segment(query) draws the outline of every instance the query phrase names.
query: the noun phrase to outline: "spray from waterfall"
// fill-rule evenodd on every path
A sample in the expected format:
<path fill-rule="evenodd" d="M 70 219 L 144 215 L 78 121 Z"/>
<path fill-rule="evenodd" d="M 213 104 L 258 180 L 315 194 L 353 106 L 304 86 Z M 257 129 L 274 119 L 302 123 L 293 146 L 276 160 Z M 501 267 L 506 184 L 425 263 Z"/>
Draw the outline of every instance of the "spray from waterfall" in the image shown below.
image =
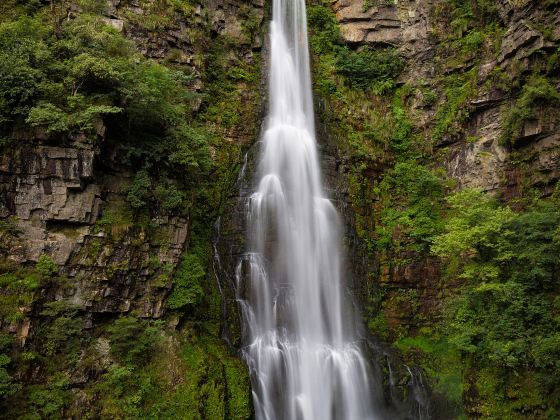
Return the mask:
<path fill-rule="evenodd" d="M 274 0 L 271 27 L 271 46 L 269 88 L 270 108 L 264 126 L 257 178 L 257 187 L 248 206 L 248 251 L 237 272 L 240 305 L 244 323 L 244 343 L 243 354 L 250 368 L 256 418 L 271 420 L 299 419 L 304 420 L 357 419 L 364 420 L 377 418 L 368 364 L 362 352 L 353 312 L 346 295 L 342 274 L 341 225 L 336 210 L 324 194 L 316 146 L 304 0 Z M 245 273 L 248 284 L 241 284 Z"/>

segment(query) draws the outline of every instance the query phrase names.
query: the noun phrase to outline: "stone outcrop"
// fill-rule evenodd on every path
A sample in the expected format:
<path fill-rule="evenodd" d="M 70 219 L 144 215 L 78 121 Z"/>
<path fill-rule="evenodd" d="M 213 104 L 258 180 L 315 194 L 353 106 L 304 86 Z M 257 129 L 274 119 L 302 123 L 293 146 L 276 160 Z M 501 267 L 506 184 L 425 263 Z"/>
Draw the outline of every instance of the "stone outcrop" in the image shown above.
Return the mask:
<path fill-rule="evenodd" d="M 50 254 L 59 265 L 66 264 L 74 246 L 88 233 L 88 226 L 95 223 L 99 214 L 101 201 L 99 185 L 90 183 L 94 175 L 93 165 L 94 150 L 41 146 L 14 151 L 10 154 L 4 154 L 0 159 L 0 181 L 1 211 L 3 218 L 12 215 L 17 217 L 19 228 L 25 238 L 24 244 L 12 257 L 20 262 L 35 261 L 44 253 Z M 53 226 L 68 225 L 64 234 L 61 229 L 49 229 Z"/>
<path fill-rule="evenodd" d="M 417 60 L 421 54 L 427 53 L 430 47 L 429 36 L 430 26 L 429 13 L 432 1 L 396 1 L 392 4 L 384 1 L 371 1 L 337 0 L 333 5 L 341 30 L 341 35 L 346 42 L 353 45 L 388 46 L 398 47 L 403 54 Z"/>
<path fill-rule="evenodd" d="M 71 297 L 72 302 L 91 312 L 128 312 L 133 308 L 138 310 L 142 316 L 159 317 L 163 312 L 163 300 L 170 287 L 169 279 L 154 294 L 150 283 L 157 272 L 147 269 L 149 258 L 157 258 L 158 266 L 168 264 L 173 267 L 177 264 L 186 242 L 188 231 L 188 220 L 180 217 L 165 217 L 152 221 L 157 227 L 147 235 L 134 227 L 132 219 L 121 226 L 123 230 L 122 238 L 115 240 L 103 225 L 95 225 L 99 217 L 115 203 L 123 202 L 126 182 L 116 189 L 114 179 L 103 176 L 95 166 L 95 150 L 66 147 L 37 146 L 17 150 L 0 158 L 0 182 L 1 210 L 4 217 L 15 216 L 20 238 L 8 252 L 8 257 L 20 263 L 37 261 L 41 255 L 48 254 L 71 280 L 71 286 L 55 292 L 60 297 Z M 157 235 L 158 245 L 151 245 L 151 239 Z"/>
<path fill-rule="evenodd" d="M 468 103 L 471 110 L 466 132 L 463 137 L 443 139 L 439 146 L 450 148 L 444 164 L 449 175 L 458 181 L 458 187 L 479 187 L 488 191 L 511 190 L 513 187 L 505 174 L 511 171 L 510 149 L 500 141 L 505 116 L 514 102 L 498 90 L 488 90 L 481 88 L 498 64 L 512 77 L 518 77 L 518 72 L 529 72 L 540 51 L 555 49 L 559 39 L 560 15 L 533 2 L 514 2 L 503 0 L 496 3 L 499 14 L 507 29 L 502 38 L 500 50 L 494 59 L 490 58 L 479 67 L 479 84 L 475 97 Z M 352 0 L 337 0 L 333 6 L 344 40 L 355 47 L 366 46 L 373 48 L 395 47 L 411 62 L 401 79 L 401 83 L 423 80 L 427 86 L 437 85 L 432 59 L 437 53 L 437 47 L 432 38 L 436 26 L 433 20 L 436 4 L 430 1 L 409 1 L 397 0 L 393 2 Z M 548 124 L 538 117 L 533 121 L 526 121 L 517 142 L 520 154 L 534 156 L 536 159 L 528 159 L 527 175 L 535 185 L 552 185 L 558 177 L 557 163 L 559 126 Z M 430 130 L 431 115 L 423 109 L 418 117 L 425 125 L 424 129 Z M 543 33 L 544 28 L 550 28 L 549 32 Z"/>
<path fill-rule="evenodd" d="M 79 134 L 64 139 L 64 146 L 53 146 L 54 140 L 42 130 L 14 133 L 24 146 L 8 150 L 0 155 L 0 219 L 14 221 L 19 237 L 3 244 L 4 256 L 23 265 L 33 265 L 43 254 L 51 257 L 67 280 L 64 286 L 43 291 L 48 299 L 68 299 L 85 313 L 87 327 L 92 327 L 101 314 L 123 314 L 133 312 L 142 317 L 159 318 L 165 313 L 165 300 L 172 288 L 171 278 L 185 249 L 190 231 L 190 219 L 177 214 L 152 214 L 149 226 L 138 224 L 126 204 L 126 195 L 133 175 L 113 161 L 113 153 L 105 138 L 107 130 L 102 121 L 95 121 L 95 139 Z M 223 35 L 236 42 L 239 51 L 230 51 L 251 61 L 252 50 L 258 50 L 262 43 L 259 30 L 264 14 L 263 0 L 246 3 L 235 0 L 212 0 L 206 5 L 185 5 L 181 13 L 166 3 L 165 10 L 159 10 L 163 2 L 151 1 L 146 2 L 109 0 L 103 13 L 105 21 L 134 42 L 141 53 L 148 57 L 181 66 L 195 76 L 189 86 L 194 92 L 203 89 L 202 74 L 206 63 L 196 57 L 207 53 L 211 46 L 204 40 Z M 232 141 L 247 142 L 248 133 L 242 131 Z M 18 328 L 31 329 L 29 320 L 25 319 Z M 69 16 L 80 13 L 78 6 L 72 6 Z M 146 27 L 148 19 L 154 19 L 154 29 Z M 199 100 L 193 102 L 195 112 L 200 105 Z"/>

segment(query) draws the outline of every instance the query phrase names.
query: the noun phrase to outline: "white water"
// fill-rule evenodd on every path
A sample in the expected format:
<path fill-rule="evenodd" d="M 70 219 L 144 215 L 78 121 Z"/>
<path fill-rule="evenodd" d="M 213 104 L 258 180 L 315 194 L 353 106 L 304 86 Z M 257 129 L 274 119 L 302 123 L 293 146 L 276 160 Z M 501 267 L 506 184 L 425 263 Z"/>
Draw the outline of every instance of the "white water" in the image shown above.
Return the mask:
<path fill-rule="evenodd" d="M 307 40 L 305 0 L 274 0 L 271 27 L 271 52 L 269 89 L 270 109 L 265 123 L 258 174 L 258 189 L 251 197 L 248 213 L 249 248 L 244 265 L 240 264 L 237 275 L 239 284 L 245 270 L 249 280 L 247 285 L 237 284 L 244 295 L 240 302 L 244 319 L 244 355 L 251 371 L 256 419 L 283 420 L 375 419 L 368 365 L 361 351 L 352 311 L 345 295 L 345 287 L 341 273 L 342 267 L 340 222 L 336 210 L 324 194 L 316 147 Z"/>

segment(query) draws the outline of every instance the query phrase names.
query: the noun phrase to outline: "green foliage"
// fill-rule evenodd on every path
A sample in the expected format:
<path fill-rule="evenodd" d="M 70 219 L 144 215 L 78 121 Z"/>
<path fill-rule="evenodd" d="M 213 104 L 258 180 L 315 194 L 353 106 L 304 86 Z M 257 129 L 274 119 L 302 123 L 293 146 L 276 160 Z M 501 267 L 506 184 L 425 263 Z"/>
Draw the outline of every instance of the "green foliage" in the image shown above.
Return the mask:
<path fill-rule="evenodd" d="M 141 169 L 136 175 L 133 182 L 128 191 L 127 199 L 130 204 L 132 208 L 138 209 L 146 206 L 147 204 L 148 197 L 150 197 L 151 191 L 151 180 L 147 171 Z"/>
<path fill-rule="evenodd" d="M 479 190 L 466 190 L 449 197 L 450 211 L 444 233 L 434 239 L 433 252 L 447 259 L 449 274 L 462 278 L 465 283 L 455 298 L 449 301 L 448 341 L 467 358 L 473 361 L 485 379 L 477 385 L 484 398 L 500 400 L 500 404 L 488 411 L 488 415 L 514 417 L 519 412 L 539 413 L 544 407 L 553 408 L 560 400 L 557 390 L 560 366 L 557 362 L 560 351 L 557 332 L 560 325 L 557 303 L 560 244 L 554 238 L 560 224 L 560 214 L 556 200 L 540 201 L 523 213 L 516 214 Z M 516 387 L 511 375 L 523 377 L 532 388 Z M 517 401 L 512 396 L 519 392 L 526 393 Z"/>
<path fill-rule="evenodd" d="M 187 412 L 186 418 L 204 418 L 215 419 L 228 418 L 241 420 L 250 418 L 252 412 L 251 405 L 249 378 L 245 367 L 242 362 L 237 359 L 229 357 L 223 345 L 213 341 L 204 340 L 198 343 L 189 343 L 183 346 L 181 356 L 190 374 L 189 381 L 184 385 L 182 399 L 175 398 L 166 410 L 166 416 L 172 417 L 180 413 Z"/>
<path fill-rule="evenodd" d="M 312 51 L 317 54 L 331 52 L 336 44 L 340 43 L 340 33 L 337 18 L 330 8 L 329 3 L 321 5 L 307 7 L 307 17 L 310 30 L 311 31 L 310 44 Z"/>
<path fill-rule="evenodd" d="M 260 58 L 256 54 L 252 63 L 232 57 L 227 52 L 235 46 L 228 42 L 214 44 L 209 53 L 207 70 L 205 76 L 206 89 L 203 98 L 203 112 L 201 117 L 214 132 L 222 133 L 222 130 L 228 130 L 240 123 L 242 116 L 244 112 L 250 113 L 254 112 L 251 108 L 258 99 L 254 97 L 247 97 L 245 90 L 248 85 L 256 83 L 259 77 L 258 73 Z"/>
<path fill-rule="evenodd" d="M 133 418 L 146 419 L 153 418 L 220 419 L 245 420 L 250 418 L 252 412 L 250 403 L 251 399 L 248 372 L 243 363 L 238 359 L 230 357 L 225 346 L 219 339 L 208 336 L 206 332 L 201 331 L 197 333 L 198 339 L 192 340 L 178 334 L 158 344 L 159 357 L 151 359 L 148 364 L 121 366 L 113 364 L 102 377 L 95 389 L 100 409 L 99 413 L 102 418 Z M 180 340 L 180 345 L 173 344 Z"/>
<path fill-rule="evenodd" d="M 50 256 L 43 254 L 38 258 L 35 268 L 38 273 L 45 277 L 52 277 L 58 274 L 59 268 L 58 266 Z"/>
<path fill-rule="evenodd" d="M 0 220 L 0 255 L 7 255 L 10 249 L 13 249 L 13 247 L 18 245 L 20 235 L 22 233 L 18 226 L 18 219 L 14 216 L 10 216 L 10 217 Z M 1 150 L 1 144 L 0 147 Z"/>
<path fill-rule="evenodd" d="M 516 102 L 506 117 L 503 126 L 503 131 L 500 138 L 501 142 L 508 144 L 515 145 L 516 141 L 521 134 L 521 130 L 526 121 L 532 119 L 539 117 L 538 111 L 546 110 L 544 115 L 540 116 L 544 119 L 558 119 L 560 116 L 556 109 L 560 106 L 560 95 L 555 86 L 551 83 L 550 79 L 543 76 L 534 76 L 524 85 Z"/>
<path fill-rule="evenodd" d="M 242 8 L 241 14 L 243 18 L 242 24 L 242 28 L 244 33 L 251 44 L 253 43 L 261 30 L 260 21 L 255 11 L 255 9 L 247 5 Z"/>
<path fill-rule="evenodd" d="M 441 15 L 450 21 L 450 26 L 453 31 L 451 35 L 456 38 L 461 38 L 468 34 L 468 31 L 478 24 L 484 26 L 490 23 L 497 21 L 498 11 L 495 3 L 490 0 L 444 0 L 439 8 Z"/>
<path fill-rule="evenodd" d="M 486 255 L 498 253 L 505 258 L 509 257 L 504 250 L 505 245 L 497 240 L 505 237 L 505 226 L 515 215 L 508 207 L 501 208 L 496 200 L 477 189 L 465 189 L 451 196 L 447 199 L 450 206 L 451 217 L 446 220 L 445 233 L 439 236 L 431 251 L 442 257 L 451 258 L 461 257 L 461 252 L 471 255 L 477 252 Z"/>
<path fill-rule="evenodd" d="M 387 340 L 389 336 L 389 326 L 387 322 L 386 317 L 381 310 L 377 315 L 369 320 L 367 324 L 368 329 L 378 336 L 385 340 Z"/>
<path fill-rule="evenodd" d="M 137 211 L 143 209 L 161 210 L 167 212 L 181 213 L 188 209 L 184 192 L 178 189 L 177 184 L 171 184 L 168 180 L 163 180 L 158 183 L 149 175 L 148 171 L 144 169 L 137 172 L 133 181 L 127 190 L 127 200 L 133 210 Z M 171 155 L 170 159 L 176 158 Z"/>
<path fill-rule="evenodd" d="M 445 92 L 444 92 L 446 100 L 438 109 L 436 113 L 436 124 L 433 135 L 436 140 L 440 139 L 445 135 L 456 135 L 460 133 L 462 129 L 462 123 L 469 119 L 470 111 L 468 105 L 468 100 L 471 99 L 476 92 L 476 68 L 466 73 L 449 75 L 444 80 Z"/>
<path fill-rule="evenodd" d="M 161 184 L 156 187 L 154 191 L 154 195 L 160 207 L 167 211 L 177 211 L 181 210 L 185 203 L 185 196 L 183 192 L 178 189 L 176 185 L 172 184 L 165 185 Z"/>
<path fill-rule="evenodd" d="M 38 414 L 40 418 L 58 418 L 64 406 L 68 404 L 71 398 L 70 392 L 68 391 L 69 385 L 69 379 L 65 373 L 57 373 L 50 378 L 49 382 L 45 385 L 30 385 L 27 390 L 28 395 L 29 412 Z"/>
<path fill-rule="evenodd" d="M 117 196 L 108 200 L 105 207 L 102 212 L 101 216 L 97 221 L 94 227 L 94 232 L 97 233 L 101 231 L 107 232 L 114 241 L 118 241 L 122 239 L 124 235 L 133 225 L 134 214 L 130 205 L 123 199 Z"/>
<path fill-rule="evenodd" d="M 15 383 L 13 378 L 8 369 L 9 369 L 11 363 L 11 359 L 9 355 L 10 351 L 10 347 L 12 343 L 12 339 L 9 335 L 0 334 L 0 398 L 1 398 L 15 394 L 20 388 L 17 383 Z"/>
<path fill-rule="evenodd" d="M 422 249 L 429 245 L 441 228 L 439 216 L 441 209 L 444 191 L 444 184 L 441 178 L 431 171 L 413 161 L 397 163 L 392 170 L 387 171 L 383 179 L 376 188 L 377 193 L 380 197 L 380 205 L 378 217 L 379 223 L 376 229 L 376 247 L 381 250 L 390 247 L 398 247 L 409 241 Z"/>
<path fill-rule="evenodd" d="M 405 337 L 401 338 L 395 342 L 395 346 L 404 353 L 406 357 L 411 358 L 421 365 L 424 371 L 429 376 L 433 392 L 443 395 L 459 409 L 462 405 L 462 394 L 464 389 L 463 378 L 463 365 L 462 365 L 459 352 L 444 339 L 435 335 L 431 331 L 427 331 L 423 334 L 420 334 L 414 337 Z"/>
<path fill-rule="evenodd" d="M 191 105 L 195 95 L 187 89 L 192 79 L 191 75 L 148 60 L 136 52 L 133 44 L 99 17 L 84 12 L 71 19 L 62 19 L 54 29 L 50 22 L 47 10 L 32 17 L 23 16 L 10 22 L 0 23 L 0 136 L 11 137 L 13 129 L 32 127 L 43 128 L 53 139 L 80 138 L 76 133 L 81 133 L 94 140 L 100 135 L 103 124 L 108 128 L 106 135 L 110 142 L 117 142 L 120 160 L 124 163 L 143 168 L 152 176 L 157 172 L 156 178 L 167 173 L 178 176 L 184 182 L 193 182 L 210 168 L 209 141 L 208 135 L 192 123 Z M 131 196 L 134 209 L 141 206 L 143 199 Z"/>
<path fill-rule="evenodd" d="M 437 102 L 437 93 L 434 91 L 430 89 L 426 89 L 422 91 L 423 100 L 423 104 L 428 107 L 431 106 Z"/>
<path fill-rule="evenodd" d="M 241 148 L 239 143 L 256 132 L 259 108 L 259 55 L 238 44 L 258 35 L 258 20 L 256 15 L 246 15 L 241 41 L 212 33 L 205 25 L 206 16 L 195 15 L 195 3 L 178 0 L 161 0 L 141 4 L 146 13 L 134 20 L 128 2 L 122 2 L 119 11 L 131 27 L 160 29 L 175 25 L 176 15 L 189 16 L 186 32 L 195 49 L 196 80 L 203 77 L 203 94 L 194 93 L 195 74 L 178 60 L 167 58 L 158 63 L 138 54 L 136 46 L 94 13 L 107 8 L 103 0 L 56 0 L 50 4 L 28 0 L 6 0 L 10 5 L 0 9 L 0 60 L 0 143 L 8 148 L 27 147 L 13 133 L 25 133 L 54 145 L 84 142 L 89 145 L 104 140 L 102 149 L 110 154 L 112 162 L 133 174 L 128 190 L 105 197 L 102 212 L 92 231 L 105 234 L 85 241 L 90 264 L 99 263 L 110 249 L 128 233 L 134 247 L 159 241 L 151 231 L 153 223 L 162 213 L 188 216 L 190 224 L 189 250 L 178 269 L 169 305 L 182 320 L 173 332 L 163 331 L 163 322 L 140 319 L 132 314 L 112 322 L 103 317 L 94 319 L 94 327 L 85 331 L 81 309 L 65 301 L 51 302 L 50 283 L 61 282 L 57 265 L 45 255 L 33 268 L 4 261 L 0 262 L 0 314 L 3 326 L 21 327 L 16 323 L 32 316 L 32 334 L 27 338 L 25 351 L 0 351 L 0 388 L 4 394 L 0 405 L 14 418 L 171 418 L 217 418 L 248 419 L 251 415 L 251 396 L 247 368 L 240 360 L 231 356 L 219 337 L 221 302 L 213 282 L 203 281 L 210 261 L 209 241 L 213 221 L 223 205 L 226 192 L 236 174 Z M 161 266 L 152 258 L 144 268 L 163 277 L 148 284 L 161 297 L 174 269 L 170 264 Z M 8 250 L 7 236 L 16 241 L 19 231 L 8 222 L 0 224 L 0 237 Z M 124 273 L 129 269 L 126 262 L 108 267 L 107 274 Z M 22 390 L 12 377 L 22 379 Z"/>
<path fill-rule="evenodd" d="M 30 109 L 28 116 L 25 122 L 34 127 L 41 126 L 46 128 L 47 133 L 60 133 L 69 131 L 72 127 L 82 132 L 87 132 L 94 129 L 94 123 L 98 120 L 100 116 L 105 115 L 120 113 L 122 109 L 118 107 L 102 105 L 93 105 L 82 108 L 76 113 L 68 114 L 53 104 L 39 101 L 38 105 Z M 70 105 L 70 109 L 74 108 L 79 102 L 74 102 Z"/>
<path fill-rule="evenodd" d="M 37 297 L 38 292 L 45 279 L 38 273 L 34 270 L 25 268 L 18 265 L 11 261 L 4 260 L 0 262 L 0 291 L 0 318 L 8 322 L 12 322 L 21 320 L 26 312 L 30 310 L 33 303 Z"/>
<path fill-rule="evenodd" d="M 380 51 L 367 50 L 355 51 L 344 48 L 339 50 L 337 57 L 336 68 L 338 72 L 346 77 L 352 86 L 362 89 L 370 88 L 377 94 L 382 94 L 390 90 L 394 87 L 394 80 L 402 71 L 405 64 L 404 59 L 397 54 L 396 51 L 391 49 Z"/>
<path fill-rule="evenodd" d="M 121 363 L 135 365 L 141 365 L 149 360 L 156 345 L 162 338 L 161 333 L 162 321 L 151 322 L 130 316 L 126 316 L 118 319 L 106 329 L 109 334 L 111 352 Z"/>
<path fill-rule="evenodd" d="M 187 254 L 182 260 L 174 277 L 174 287 L 173 291 L 168 298 L 166 304 L 169 309 L 191 309 L 196 306 L 201 302 L 204 293 L 200 283 L 204 278 L 206 274 L 204 268 L 204 263 L 197 254 Z"/>
<path fill-rule="evenodd" d="M 50 358 L 57 353 L 70 354 L 75 353 L 79 344 L 77 339 L 82 330 L 83 320 L 78 315 L 78 307 L 63 300 L 61 301 L 54 301 L 46 304 L 41 314 L 42 316 L 52 320 L 44 329 L 45 343 L 45 355 Z"/>
<path fill-rule="evenodd" d="M 393 128 L 390 139 L 390 144 L 392 149 L 400 157 L 405 157 L 410 148 L 410 146 L 414 139 L 412 132 L 413 130 L 413 125 L 406 113 L 406 109 L 404 103 L 406 95 L 406 85 L 403 87 L 398 89 L 395 93 L 392 106 Z"/>

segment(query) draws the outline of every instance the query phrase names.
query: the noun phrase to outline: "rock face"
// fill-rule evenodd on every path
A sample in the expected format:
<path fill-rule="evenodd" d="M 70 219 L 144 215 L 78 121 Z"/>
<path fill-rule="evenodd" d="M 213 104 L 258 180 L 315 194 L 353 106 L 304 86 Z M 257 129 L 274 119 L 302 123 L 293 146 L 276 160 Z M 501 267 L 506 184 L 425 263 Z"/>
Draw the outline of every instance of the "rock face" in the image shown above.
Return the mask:
<path fill-rule="evenodd" d="M 18 226 L 27 240 L 13 257 L 20 262 L 35 261 L 44 253 L 52 254 L 55 261 L 61 265 L 66 264 L 74 247 L 88 231 L 88 226 L 94 224 L 99 214 L 101 201 L 99 186 L 90 183 L 94 174 L 93 167 L 94 151 L 69 148 L 38 146 L 38 147 L 14 151 L 1 157 L 0 170 L 1 211 L 4 217 L 15 215 L 18 220 Z M 75 239 L 47 227 L 65 224 L 74 231 Z"/>
<path fill-rule="evenodd" d="M 103 175 L 96 162 L 96 151 L 90 148 L 38 146 L 15 150 L 2 156 L 0 162 L 0 174 L 1 210 L 3 217 L 15 216 L 21 239 L 8 252 L 8 258 L 23 263 L 37 261 L 41 255 L 49 255 L 63 270 L 72 281 L 72 287 L 61 291 L 50 291 L 55 295 L 72 296 L 72 302 L 85 308 L 91 313 L 98 312 L 123 313 L 136 308 L 143 317 L 161 317 L 163 310 L 162 302 L 168 291 L 168 284 L 164 284 L 155 290 L 150 284 L 155 274 L 148 269 L 148 259 L 156 257 L 159 263 L 175 266 L 185 246 L 188 230 L 188 220 L 180 217 L 165 217 L 154 221 L 156 227 L 150 235 L 159 237 L 160 243 L 155 246 L 149 238 L 138 238 L 144 233 L 132 227 L 132 220 L 122 223 L 122 235 L 113 235 L 100 225 L 95 225 L 99 218 L 124 200 L 127 174 L 122 173 L 112 177 Z"/>
<path fill-rule="evenodd" d="M 406 1 L 398 0 L 393 3 L 382 1 L 371 1 L 337 0 L 333 4 L 337 19 L 340 23 L 341 35 L 346 42 L 353 45 L 385 46 L 389 45 L 397 47 L 406 55 L 417 60 L 423 54 L 427 53 L 430 47 L 429 36 L 430 25 L 429 12 L 433 5 L 433 1 Z"/>
<path fill-rule="evenodd" d="M 402 82 L 414 82 L 422 78 L 427 86 L 435 86 L 437 82 L 433 66 L 433 58 L 439 51 L 432 35 L 437 28 L 434 19 L 436 4 L 430 1 L 421 1 L 369 2 L 358 0 L 340 0 L 333 3 L 333 9 L 340 24 L 341 34 L 347 43 L 356 47 L 367 46 L 371 48 L 393 46 L 410 61 L 405 74 L 400 78 Z M 514 188 L 506 174 L 512 171 L 510 155 L 511 150 L 500 141 L 505 116 L 514 103 L 499 89 L 486 89 L 478 88 L 470 102 L 470 117 L 466 124 L 469 141 L 464 137 L 444 140 L 440 145 L 449 148 L 445 163 L 449 175 L 458 180 L 458 187 L 479 187 L 488 191 L 495 191 Z M 519 77 L 519 71 L 530 71 L 541 52 L 558 48 L 560 15 L 533 2 L 512 2 L 504 0 L 496 3 L 499 15 L 506 27 L 500 49 L 495 58 L 487 58 L 479 67 L 479 87 L 484 84 L 498 64 L 512 78 Z M 528 160 L 527 172 L 535 185 L 552 184 L 558 179 L 557 161 L 559 124 L 547 124 L 538 114 L 534 120 L 525 122 L 516 145 L 518 154 L 540 157 Z M 429 130 L 431 119 L 427 113 L 425 130 Z"/>
<path fill-rule="evenodd" d="M 76 398 L 73 404 L 85 411 L 98 409 L 94 396 L 84 394 L 82 386 L 93 386 L 115 361 L 106 338 L 100 337 L 96 349 L 86 348 L 88 340 L 96 340 L 101 330 L 119 317 L 145 318 L 143 325 L 155 325 L 150 319 L 166 319 L 170 334 L 177 333 L 178 319 L 166 317 L 166 300 L 173 289 L 173 280 L 179 264 L 189 245 L 193 220 L 176 210 L 154 211 L 150 208 L 142 221 L 133 212 L 126 198 L 134 178 L 134 169 L 117 162 L 116 139 L 106 135 L 110 130 L 100 119 L 94 122 L 93 134 L 79 133 L 56 139 L 39 129 L 12 133 L 20 145 L 2 149 L 0 156 L 0 255 L 4 271 L 35 270 L 41 261 L 55 263 L 56 280 L 45 281 L 33 294 L 33 303 L 18 304 L 18 319 L 0 321 L 0 333 L 14 337 L 13 354 L 34 350 L 34 341 L 40 349 L 51 320 L 42 312 L 46 305 L 59 303 L 70 306 L 79 325 L 81 348 L 75 350 L 80 360 L 76 367 L 60 366 L 61 372 L 69 377 L 69 384 L 65 386 Z M 134 42 L 141 54 L 193 75 L 185 85 L 195 95 L 204 90 L 204 78 L 216 37 L 228 38 L 228 59 L 253 63 L 261 47 L 260 29 L 264 14 L 263 1 L 212 0 L 203 6 L 177 2 L 110 0 L 103 14 L 105 22 Z M 253 121 L 236 123 L 226 128 L 211 126 L 206 128 L 224 143 L 238 148 L 254 140 Z M 28 376 L 15 362 L 11 374 L 24 388 L 30 384 L 46 385 L 48 379 L 40 364 Z M 224 351 L 221 379 L 233 365 L 245 375 L 245 366 Z M 90 368 L 84 358 L 100 354 L 103 362 Z M 250 102 L 256 94 L 249 86 L 246 81 L 247 91 L 241 93 L 242 101 Z M 82 12 L 77 6 L 72 6 L 67 14 L 69 19 Z M 11 293 L 5 282 L 1 284 L 2 300 Z M 192 101 L 194 114 L 199 112 L 202 99 Z M 213 350 L 220 351 L 222 345 L 217 339 Z M 236 161 L 227 161 L 227 170 L 235 166 Z M 250 408 L 250 401 L 238 401 Z M 234 381 L 244 384 L 242 376 Z M 178 358 L 179 344 L 173 357 Z M 182 7 L 180 13 L 171 6 Z"/>
<path fill-rule="evenodd" d="M 546 96 L 556 97 L 560 92 L 558 76 L 559 21 L 558 2 L 494 1 L 486 12 L 480 10 L 484 2 L 382 1 L 338 0 L 330 5 L 338 22 L 344 43 L 353 51 L 395 49 L 408 63 L 396 83 L 402 89 L 393 96 L 368 94 L 361 97 L 340 87 L 339 81 L 333 81 L 332 96 L 321 86 L 316 87 L 332 106 L 318 107 L 318 113 L 329 124 L 342 126 L 334 140 L 339 172 L 334 178 L 349 176 L 353 185 L 334 180 L 334 197 L 339 197 L 353 208 L 361 237 L 371 242 L 370 256 L 365 252 L 352 254 L 352 264 L 362 266 L 354 290 L 366 312 L 378 305 L 368 316 L 374 330 L 391 342 L 420 335 L 434 326 L 441 315 L 441 302 L 462 285 L 445 277 L 438 259 L 432 256 L 427 248 L 422 250 L 409 246 L 398 226 L 391 234 L 391 245 L 379 244 L 380 231 L 389 224 L 378 215 L 387 207 L 396 214 L 409 204 L 380 203 L 380 182 L 395 163 L 414 159 L 430 169 L 441 170 L 449 182 L 449 190 L 476 187 L 503 199 L 512 206 L 536 191 L 544 198 L 552 193 L 560 177 L 560 121 L 557 99 L 548 100 Z M 378 139 L 385 133 L 375 128 L 375 118 L 382 119 L 394 130 L 399 124 L 387 117 L 401 106 L 413 128 L 408 135 L 412 142 L 422 143 L 423 157 L 412 158 L 396 146 L 393 151 Z M 431 413 L 436 418 L 454 418 L 458 414 L 436 402 Z M 481 22 L 462 22 L 465 3 Z M 543 73 L 551 86 L 533 80 Z M 379 114 L 361 114 L 361 109 L 374 108 Z M 357 142 L 361 147 L 348 151 L 350 142 Z M 478 38 L 470 46 L 465 40 L 470 35 Z M 343 191 L 349 189 L 355 197 L 344 197 Z M 500 30 L 484 32 L 487 24 Z M 321 65 L 328 61 L 319 58 L 315 61 Z M 481 414 L 474 407 L 473 416 Z M 370 129 L 374 134 L 363 134 Z M 426 100 L 431 94 L 433 101 Z"/>
<path fill-rule="evenodd" d="M 124 202 L 127 186 L 131 181 L 131 174 L 106 161 L 107 155 L 104 144 L 105 126 L 99 121 L 96 128 L 98 136 L 95 144 L 82 137 L 64 147 L 55 147 L 42 144 L 49 137 L 39 132 L 15 134 L 28 140 L 27 147 L 7 151 L 0 156 L 0 218 L 15 217 L 17 228 L 21 231 L 20 238 L 7 253 L 8 258 L 23 264 L 37 261 L 42 254 L 49 255 L 72 280 L 72 289 L 63 293 L 91 313 L 103 312 L 124 313 L 136 309 L 142 317 L 160 317 L 163 313 L 163 300 L 169 291 L 170 281 L 154 285 L 154 280 L 162 273 L 149 267 L 149 258 L 157 259 L 158 264 L 176 266 L 185 247 L 189 231 L 189 219 L 172 215 L 159 216 L 151 221 L 152 227 L 149 233 L 135 225 L 132 219 L 126 221 Z M 201 46 L 196 44 L 196 31 L 208 31 L 236 39 L 249 50 L 260 48 L 261 41 L 245 30 L 245 24 L 250 17 L 257 30 L 263 18 L 263 2 L 259 0 L 246 4 L 232 0 L 213 0 L 205 7 L 193 6 L 188 20 L 175 14 L 165 26 L 154 31 L 147 31 L 140 20 L 158 11 L 158 2 L 124 2 L 113 0 L 108 2 L 104 18 L 108 23 L 134 41 L 143 54 L 154 59 L 172 59 L 176 64 L 190 67 L 198 78 L 192 85 L 196 91 L 202 88 L 201 72 L 203 63 L 194 62 L 194 54 Z M 121 213 L 118 217 L 122 219 L 108 230 L 102 219 L 115 214 Z"/>

